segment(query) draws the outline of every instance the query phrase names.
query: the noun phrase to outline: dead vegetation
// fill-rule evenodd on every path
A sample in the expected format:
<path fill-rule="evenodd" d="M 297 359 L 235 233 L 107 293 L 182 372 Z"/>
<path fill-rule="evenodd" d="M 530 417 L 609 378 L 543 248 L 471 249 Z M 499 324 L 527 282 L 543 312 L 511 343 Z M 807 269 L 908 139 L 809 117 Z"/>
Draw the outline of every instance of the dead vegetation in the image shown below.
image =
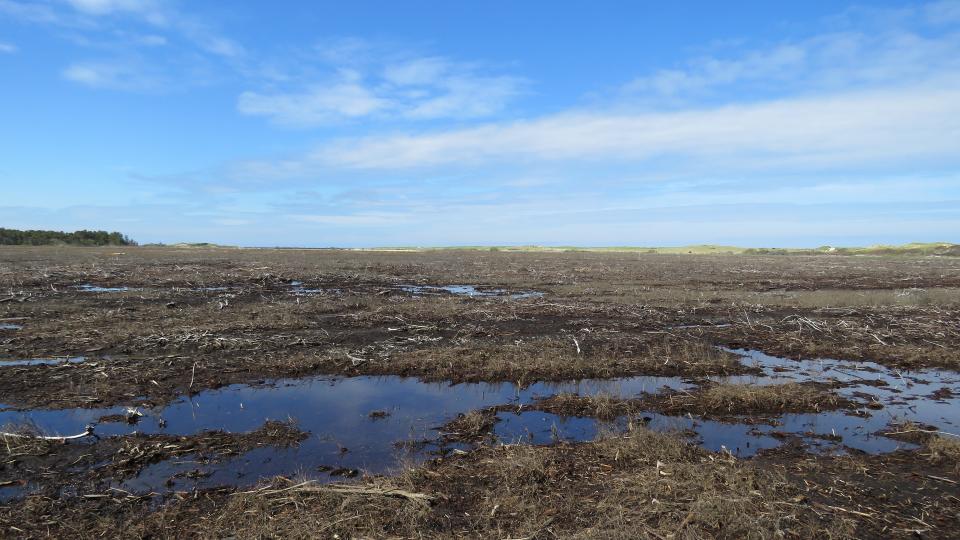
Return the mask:
<path fill-rule="evenodd" d="M 228 433 L 220 431 L 201 432 L 190 436 L 152 435 L 134 435 L 87 439 L 72 443 L 34 437 L 1 437 L 0 442 L 0 482 L 10 485 L 30 485 L 44 493 L 55 492 L 67 485 L 81 486 L 85 489 L 93 489 L 136 476 L 148 465 L 189 455 L 200 466 L 212 463 L 264 446 L 288 447 L 300 444 L 308 435 L 289 422 L 268 421 L 260 429 L 246 433 Z M 12 432 L 36 435 L 36 429 L 27 427 L 14 427 Z"/>
<path fill-rule="evenodd" d="M 685 256 L 608 253 L 429 252 L 425 253 L 130 248 L 120 252 L 99 249 L 3 248 L 0 258 L 0 292 L 16 300 L 0 304 L 0 320 L 14 320 L 22 328 L 0 332 L 0 357 L 15 359 L 84 354 L 88 362 L 53 366 L 0 366 L 0 392 L 10 405 L 64 407 L 126 403 L 139 396 L 156 405 L 182 394 L 235 383 L 320 374 L 359 375 L 408 374 L 431 380 L 520 382 L 649 374 L 691 377 L 743 373 L 746 369 L 734 358 L 714 350 L 714 344 L 757 349 L 786 356 L 866 359 L 897 366 L 960 366 L 960 259 L 927 257 L 888 258 L 777 256 Z M 406 285 L 458 284 L 544 292 L 542 299 L 466 298 L 450 294 L 417 296 L 402 289 Z M 98 293 L 76 288 L 85 283 L 128 290 Z"/>
<path fill-rule="evenodd" d="M 455 347 L 436 347 L 419 349 L 397 355 L 389 360 L 391 368 L 404 375 L 415 375 L 427 380 L 484 381 L 504 381 L 519 382 L 521 386 L 536 381 L 550 381 L 622 377 L 633 375 L 693 376 L 742 374 L 751 371 L 742 365 L 737 357 L 695 340 L 686 341 L 658 338 L 633 341 L 632 348 L 615 350 L 616 337 L 602 344 L 575 341 L 574 336 L 566 339 L 550 338 L 534 338 L 513 343 L 493 345 L 473 340 Z"/>
<path fill-rule="evenodd" d="M 818 384 L 802 383 L 790 383 L 777 385 L 759 386 L 747 384 L 728 384 L 712 385 L 697 393 L 674 395 L 669 397 L 669 409 L 718 415 L 762 413 L 796 413 L 819 412 L 851 407 L 851 402 L 828 391 Z"/>
<path fill-rule="evenodd" d="M 926 444 L 931 453 L 931 459 L 940 462 L 944 462 L 958 466 L 958 472 L 960 472 L 960 438 L 952 436 L 937 435 L 929 440 Z"/>
<path fill-rule="evenodd" d="M 591 396 L 585 396 L 567 393 L 561 393 L 537 401 L 529 408 L 563 416 L 591 417 L 606 421 L 612 420 L 621 417 L 635 414 L 643 410 L 643 399 L 627 399 L 606 394 L 599 394 Z"/>
<path fill-rule="evenodd" d="M 923 447 L 920 453 L 932 464 L 944 466 L 953 469 L 954 474 L 960 477 L 960 434 L 943 432 L 932 426 L 906 421 L 891 424 L 887 430 L 881 433 L 884 436 L 917 444 Z"/>
<path fill-rule="evenodd" d="M 35 495 L 20 503 L 0 506 L 0 531 L 24 538 L 57 537 L 90 538 L 118 535 L 142 538 L 313 538 L 317 537 L 472 538 L 600 537 L 605 538 L 915 538 L 918 530 L 924 536 L 946 538 L 956 535 L 958 503 L 949 470 L 929 469 L 919 476 L 909 455 L 889 457 L 820 457 L 786 461 L 777 455 L 757 461 L 739 461 L 728 455 L 705 452 L 668 435 L 654 433 L 641 428 L 590 443 L 549 446 L 487 446 L 469 454 L 435 461 L 388 478 L 367 478 L 357 484 L 323 486 L 307 481 L 279 478 L 251 490 L 219 490 L 173 496 L 158 506 L 151 500 L 113 492 L 94 497 L 68 499 Z"/>
<path fill-rule="evenodd" d="M 12 359 L 85 354 L 85 363 L 46 366 L 0 366 L 0 394 L 5 406 L 58 408 L 167 403 L 177 397 L 233 383 L 270 384 L 273 378 L 315 375 L 411 375 L 434 381 L 508 381 L 523 386 L 537 381 L 648 375 L 692 377 L 749 373 L 751 368 L 713 346 L 756 349 L 784 356 L 869 360 L 896 367 L 960 366 L 960 260 L 935 257 L 680 256 L 630 253 L 368 252 L 126 248 L 122 251 L 97 249 L 0 248 L 0 319 L 21 327 L 0 331 L 0 357 Z M 0 505 L 0 536 L 35 537 L 456 537 L 758 538 L 947 537 L 958 534 L 957 453 L 953 439 L 925 434 L 919 451 L 888 456 L 829 457 L 771 453 L 745 462 L 695 449 L 671 437 L 636 429 L 624 437 L 546 447 L 488 446 L 384 478 L 364 478 L 352 487 L 329 488 L 280 478 L 253 490 L 230 489 L 168 494 L 164 500 L 107 490 L 149 464 L 177 457 L 209 463 L 267 444 L 296 444 L 302 433 L 268 426 L 259 434 L 199 433 L 191 437 L 133 436 L 67 443 L 6 436 L 0 443 L 0 488 L 37 485 L 40 493 Z M 764 387 L 703 385 L 699 390 L 633 399 L 560 395 L 535 406 L 561 414 L 611 419 L 647 410 L 714 417 L 814 412 L 852 406 L 817 384 Z M 405 285 L 475 284 L 491 288 L 543 291 L 542 299 L 474 298 L 404 293 Z M 467 414 L 445 427 L 453 440 L 483 441 L 497 419 L 490 410 Z M 76 288 L 85 283 L 128 290 L 98 293 Z"/>
<path fill-rule="evenodd" d="M 258 490 L 235 493 L 209 493 L 199 497 L 174 498 L 153 512 L 139 514 L 145 502 L 134 498 L 89 499 L 57 507 L 58 500 L 34 496 L 20 505 L 0 507 L 0 527 L 26 537 L 56 535 L 83 538 L 123 530 L 125 535 L 137 537 L 356 537 L 560 537 L 663 538 L 672 535 L 683 538 L 804 537 L 852 538 L 856 528 L 853 517 L 806 503 L 802 492 L 783 477 L 721 455 L 705 453 L 668 436 L 638 430 L 627 435 L 579 445 L 486 447 L 468 456 L 446 460 L 387 479 L 370 479 L 359 487 L 340 489 L 280 480 Z M 55 522 L 42 517 L 57 515 Z"/>
<path fill-rule="evenodd" d="M 40 455 L 47 453 L 53 448 L 62 443 L 43 437 L 35 426 L 27 425 L 7 425 L 0 429 L 3 433 L 0 437 L 0 452 L 3 457 L 9 459 L 19 456 Z"/>
<path fill-rule="evenodd" d="M 469 442 L 477 442 L 489 438 L 493 428 L 497 421 L 495 410 L 476 410 L 461 415 L 442 426 L 441 434 L 445 441 Z"/>
<path fill-rule="evenodd" d="M 603 394 L 588 396 L 573 394 L 559 394 L 537 401 L 529 408 L 564 416 L 592 417 L 602 420 L 609 420 L 650 411 L 675 416 L 694 415 L 711 418 L 752 417 L 752 421 L 788 413 L 812 413 L 856 407 L 854 403 L 831 392 L 820 384 L 802 383 L 789 383 L 777 385 L 761 386 L 745 384 L 709 384 L 695 391 L 673 391 L 634 398 L 625 398 Z"/>
<path fill-rule="evenodd" d="M 136 474 L 147 465 L 185 455 L 197 455 L 198 464 L 237 455 L 262 446 L 288 447 L 297 445 L 309 435 L 300 430 L 291 422 L 268 421 L 257 430 L 248 433 L 234 434 L 220 431 L 206 432 L 191 436 L 171 437 L 162 435 L 122 437 L 115 438 L 119 444 L 112 454 L 112 464 L 110 468 L 122 477 Z"/>

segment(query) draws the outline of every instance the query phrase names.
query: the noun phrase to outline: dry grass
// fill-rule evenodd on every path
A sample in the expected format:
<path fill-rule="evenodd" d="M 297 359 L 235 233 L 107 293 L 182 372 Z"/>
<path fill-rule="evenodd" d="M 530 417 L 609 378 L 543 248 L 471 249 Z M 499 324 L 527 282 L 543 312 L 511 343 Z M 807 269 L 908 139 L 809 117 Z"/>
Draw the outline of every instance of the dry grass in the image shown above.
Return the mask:
<path fill-rule="evenodd" d="M 938 435 L 930 440 L 927 444 L 928 447 L 938 459 L 943 459 L 955 462 L 960 463 L 960 439 L 954 437 Z"/>
<path fill-rule="evenodd" d="M 0 356 L 22 358 L 68 354 L 111 355 L 111 361 L 50 368 L 29 367 L 0 369 L 0 391 L 9 405 L 60 407 L 123 403 L 133 394 L 159 405 L 188 390 L 208 389 L 219 385 L 313 374 L 404 374 L 452 381 L 557 379 L 648 374 L 693 376 L 738 373 L 744 368 L 710 350 L 711 343 L 754 348 L 781 355 L 866 359 L 897 366 L 959 366 L 960 259 L 772 256 L 682 257 L 628 253 L 508 253 L 465 251 L 393 252 L 141 248 L 116 251 L 96 249 L 2 248 L 0 283 L 16 300 L 0 303 L 0 318 L 16 319 L 24 327 L 0 338 Z M 546 292 L 542 300 L 470 299 L 451 296 L 415 297 L 399 291 L 398 285 L 427 283 L 437 285 L 457 283 Z M 77 283 L 138 288 L 124 292 L 93 294 L 76 291 Z M 294 296 L 291 279 L 325 291 L 314 296 Z M 367 360 L 361 366 L 351 362 L 346 354 Z M 579 339 L 582 352 L 577 354 L 572 337 Z M 226 291 L 203 289 L 226 286 Z"/>
<path fill-rule="evenodd" d="M 707 344 L 693 340 L 658 339 L 637 343 L 632 350 L 610 350 L 603 346 L 580 343 L 580 353 L 572 338 L 542 338 L 523 341 L 519 343 L 492 345 L 486 342 L 476 342 L 461 346 L 428 348 L 402 353 L 390 358 L 391 367 L 404 375 L 416 375 L 428 380 L 481 381 L 509 381 L 524 384 L 540 380 L 576 380 L 590 378 L 606 378 L 637 375 L 692 376 L 738 374 L 748 371 L 735 355 L 725 353 Z"/>
<path fill-rule="evenodd" d="M 926 443 L 927 450 L 930 452 L 930 460 L 935 463 L 940 463 L 948 465 L 953 465 L 955 473 L 960 477 L 960 438 L 949 436 L 937 435 L 930 438 Z"/>
<path fill-rule="evenodd" d="M 593 417 L 602 420 L 609 420 L 646 411 L 654 411 L 674 415 L 684 415 L 688 413 L 711 417 L 721 417 L 751 415 L 778 415 L 784 413 L 816 412 L 851 407 L 853 403 L 814 384 L 789 383 L 780 385 L 765 386 L 724 384 L 706 387 L 693 393 L 684 391 L 649 395 L 639 398 L 623 398 L 602 394 L 591 396 L 583 396 L 575 394 L 560 394 L 534 402 L 532 408 L 564 416 Z"/>
<path fill-rule="evenodd" d="M 12 459 L 23 456 L 38 456 L 46 454 L 58 446 L 62 446 L 61 442 L 34 437 L 42 434 L 35 426 L 23 424 L 8 424 L 0 427 L 0 432 L 11 435 L 0 435 L 0 456 Z"/>
<path fill-rule="evenodd" d="M 475 410 L 467 413 L 458 415 L 458 417 L 444 425 L 442 431 L 445 439 L 467 442 L 473 442 L 482 440 L 490 436 L 493 428 L 497 421 L 496 414 L 494 410 Z"/>
<path fill-rule="evenodd" d="M 469 455 L 409 471 L 390 479 L 369 479 L 361 485 L 370 492 L 361 494 L 297 488 L 291 481 L 274 481 L 272 489 L 238 494 L 217 494 L 173 499 L 154 512 L 142 512 L 144 503 L 133 499 L 84 500 L 68 505 L 36 496 L 19 505 L 0 507 L 0 527 L 18 526 L 21 536 L 65 536 L 84 538 L 122 534 L 128 537 L 276 538 L 357 537 L 443 538 L 455 537 L 486 538 L 566 537 L 583 538 L 852 538 L 855 524 L 843 515 L 819 512 L 802 503 L 801 493 L 782 476 L 733 459 L 704 452 L 673 437 L 640 429 L 627 434 L 580 445 L 484 447 Z M 433 497 L 433 505 L 388 494 L 397 489 Z"/>
<path fill-rule="evenodd" d="M 129 435 L 98 438 L 91 437 L 66 443 L 60 441 L 21 437 L 0 437 L 0 485 L 28 483 L 43 493 L 55 493 L 63 489 L 99 489 L 137 475 L 147 466 L 163 461 L 188 456 L 197 464 L 216 463 L 259 447 L 272 446 L 283 448 L 299 445 L 308 435 L 290 422 L 268 421 L 257 430 L 245 433 L 228 433 L 221 431 L 206 431 L 187 436 L 155 435 Z M 13 433 L 37 434 L 35 429 L 19 427 Z"/>
<path fill-rule="evenodd" d="M 817 412 L 845 407 L 850 403 L 843 398 L 812 384 L 789 383 L 779 385 L 759 386 L 747 384 L 723 384 L 709 387 L 696 395 L 697 406 L 700 411 L 715 414 L 741 414 L 759 412 L 767 413 L 806 412 Z"/>
<path fill-rule="evenodd" d="M 585 396 L 576 394 L 562 393 L 536 401 L 531 408 L 563 416 L 591 417 L 607 421 L 631 414 L 640 410 L 640 400 L 625 399 L 602 393 L 590 396 Z"/>

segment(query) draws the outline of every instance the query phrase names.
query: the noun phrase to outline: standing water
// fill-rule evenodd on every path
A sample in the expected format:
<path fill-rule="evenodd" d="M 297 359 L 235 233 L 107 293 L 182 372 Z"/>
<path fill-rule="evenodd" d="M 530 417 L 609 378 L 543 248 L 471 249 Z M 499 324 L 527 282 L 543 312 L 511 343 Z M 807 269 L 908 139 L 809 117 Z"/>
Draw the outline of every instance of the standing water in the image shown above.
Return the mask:
<path fill-rule="evenodd" d="M 642 377 L 549 384 L 541 383 L 522 389 L 509 384 L 439 384 L 398 377 L 312 378 L 279 381 L 266 386 L 235 385 L 178 399 L 165 407 L 144 410 L 146 414 L 137 424 L 101 423 L 95 427 L 98 436 L 162 433 L 187 436 L 209 430 L 247 432 L 256 430 L 269 420 L 292 421 L 310 437 L 294 448 L 261 447 L 218 463 L 203 465 L 201 478 L 185 478 L 184 473 L 198 469 L 195 456 L 183 456 L 147 467 L 139 476 L 119 486 L 129 491 L 144 492 L 222 485 L 249 485 L 266 476 L 299 474 L 315 478 L 327 478 L 330 469 L 354 469 L 368 473 L 391 473 L 404 458 L 420 461 L 446 447 L 438 427 L 466 412 L 501 405 L 493 435 L 500 442 L 546 444 L 559 440 L 581 441 L 594 439 L 602 424 L 593 418 L 565 418 L 524 407 L 542 398 L 561 393 L 631 397 L 663 390 L 692 390 L 693 384 L 680 378 Z M 725 449 L 743 458 L 779 445 L 785 434 L 801 439 L 814 452 L 844 452 L 848 447 L 876 454 L 913 446 L 877 434 L 892 424 L 907 421 L 931 424 L 947 432 L 960 433 L 960 374 L 936 369 L 905 373 L 872 363 L 829 360 L 792 361 L 752 351 L 733 351 L 763 371 L 762 375 L 715 378 L 717 382 L 744 384 L 775 384 L 810 381 L 847 383 L 836 392 L 863 405 L 861 410 L 782 415 L 761 424 L 744 417 L 723 422 L 690 416 L 671 416 L 649 412 L 639 414 L 654 431 L 687 431 L 701 445 L 712 450 Z M 42 410 L 18 411 L 0 404 L 0 423 L 31 423 L 47 434 L 75 434 L 104 417 L 123 414 L 125 408 Z M 627 419 L 621 418 L 609 424 L 623 428 Z"/>

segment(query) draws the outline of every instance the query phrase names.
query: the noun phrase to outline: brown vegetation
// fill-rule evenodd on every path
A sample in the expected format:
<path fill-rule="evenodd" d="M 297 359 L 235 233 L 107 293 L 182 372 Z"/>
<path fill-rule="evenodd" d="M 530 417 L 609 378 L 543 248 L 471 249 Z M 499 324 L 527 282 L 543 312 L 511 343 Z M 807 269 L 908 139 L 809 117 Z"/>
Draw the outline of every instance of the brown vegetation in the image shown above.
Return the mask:
<path fill-rule="evenodd" d="M 819 412 L 854 407 L 854 403 L 829 391 L 819 384 L 803 383 L 789 383 L 777 385 L 761 386 L 745 384 L 730 384 L 708 385 L 696 391 L 675 391 L 650 395 L 638 398 L 622 398 L 601 394 L 590 396 L 571 394 L 559 394 L 537 401 L 531 408 L 565 416 L 592 417 L 605 420 L 651 411 L 672 415 L 694 415 L 717 418 L 749 416 L 759 419 L 787 413 L 800 413 Z"/>
<path fill-rule="evenodd" d="M 23 328 L 0 331 L 0 356 L 13 359 L 86 354 L 86 363 L 51 366 L 0 367 L 0 390 L 7 405 L 64 407 L 127 402 L 138 395 L 158 404 L 188 392 L 240 382 L 315 374 L 396 374 L 451 381 L 501 380 L 515 382 L 653 374 L 691 377 L 744 372 L 743 366 L 711 345 L 753 348 L 787 356 L 865 359 L 901 366 L 959 366 L 960 352 L 960 260 L 949 258 L 894 258 L 774 256 L 685 256 L 614 253 L 527 253 L 456 251 L 417 253 L 288 250 L 164 249 L 154 248 L 88 249 L 0 247 L 0 319 L 13 321 Z M 545 292 L 545 297 L 514 300 L 503 297 L 464 298 L 450 294 L 419 296 L 401 290 L 401 285 L 462 283 Z M 74 287 L 86 283 L 129 290 L 101 293 L 80 291 Z"/>
<path fill-rule="evenodd" d="M 118 494 L 69 501 L 36 495 L 19 504 L 0 506 L 0 528 L 21 537 L 66 536 L 89 539 L 122 531 L 124 536 L 161 538 L 366 537 L 433 538 L 459 537 L 750 538 L 813 538 L 912 537 L 920 527 L 930 536 L 949 537 L 956 532 L 958 503 L 950 483 L 910 475 L 912 464 L 895 456 L 884 465 L 875 458 L 833 458 L 805 459 L 784 467 L 779 459 L 746 463 L 727 456 L 705 452 L 667 435 L 637 429 L 622 436 L 603 438 L 595 442 L 544 447 L 515 446 L 483 447 L 471 454 L 442 460 L 388 478 L 372 478 L 345 488 L 278 479 L 256 490 L 207 492 L 196 496 L 175 496 L 153 511 L 144 511 L 150 501 Z M 839 471 L 877 471 L 878 465 L 888 472 L 856 485 L 837 482 Z"/>
<path fill-rule="evenodd" d="M 165 249 L 123 247 L 106 249 L 0 248 L 0 320 L 23 327 L 0 329 L 0 357 L 7 359 L 83 355 L 85 362 L 47 366 L 0 366 L 0 399 L 6 406 L 59 408 L 168 403 L 179 396 L 234 383 L 271 384 L 272 378 L 317 375 L 409 375 L 437 381 L 507 381 L 524 385 L 539 381 L 655 374 L 698 379 L 700 390 L 627 398 L 560 395 L 534 405 L 553 412 L 609 419 L 646 410 L 717 417 L 823 411 L 851 406 L 824 386 L 799 384 L 765 387 L 704 384 L 703 376 L 748 373 L 752 368 L 713 346 L 757 349 L 782 356 L 869 360 L 896 367 L 960 366 L 960 259 L 938 257 L 690 256 L 626 253 L 528 253 L 457 251 L 417 253 L 290 250 Z M 815 456 L 773 451 L 747 461 L 701 451 L 672 437 L 639 430 L 589 443 L 548 446 L 488 446 L 406 470 L 391 478 L 363 478 L 352 488 L 325 488 L 279 478 L 255 490 L 228 489 L 168 494 L 164 500 L 108 490 L 115 482 L 136 475 L 147 464 L 179 455 L 213 461 L 266 444 L 294 444 L 305 435 L 294 429 L 270 426 L 254 434 L 199 433 L 189 437 L 138 435 L 67 444 L 14 437 L 0 441 L 0 489 L 30 482 L 39 493 L 0 505 L 0 537 L 406 537 L 811 538 L 957 536 L 960 508 L 956 440 L 925 434 L 920 450 L 884 456 Z M 510 291 L 542 291 L 542 298 L 464 297 L 448 294 L 416 295 L 402 288 L 409 285 L 471 284 Z M 483 441 L 495 422 L 494 409 L 467 414 L 444 427 L 452 440 Z M 97 293 L 76 288 L 85 283 L 128 290 Z"/>
<path fill-rule="evenodd" d="M 233 434 L 217 431 L 202 432 L 189 436 L 147 435 L 129 435 L 86 440 L 69 444 L 27 436 L 19 437 L 0 436 L 0 484 L 13 485 L 34 485 L 45 493 L 55 493 L 63 486 L 73 483 L 89 489 L 103 488 L 111 483 L 135 476 L 148 465 L 183 456 L 192 455 L 198 464 L 212 463 L 263 446 L 289 447 L 300 443 L 308 435 L 291 423 L 270 421 L 254 432 Z M 7 431 L 32 436 L 36 432 L 28 428 L 14 428 Z"/>

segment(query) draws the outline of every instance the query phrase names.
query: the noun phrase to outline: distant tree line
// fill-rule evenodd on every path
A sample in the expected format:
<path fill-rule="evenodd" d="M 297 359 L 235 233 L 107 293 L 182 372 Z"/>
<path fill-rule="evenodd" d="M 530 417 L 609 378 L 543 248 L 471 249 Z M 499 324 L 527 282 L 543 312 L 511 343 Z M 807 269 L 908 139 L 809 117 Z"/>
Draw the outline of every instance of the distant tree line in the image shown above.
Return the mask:
<path fill-rule="evenodd" d="M 0 228 L 0 245 L 65 245 L 88 246 L 119 246 L 136 245 L 135 241 L 118 232 L 80 230 L 72 233 L 57 231 L 35 230 L 21 230 Z"/>

